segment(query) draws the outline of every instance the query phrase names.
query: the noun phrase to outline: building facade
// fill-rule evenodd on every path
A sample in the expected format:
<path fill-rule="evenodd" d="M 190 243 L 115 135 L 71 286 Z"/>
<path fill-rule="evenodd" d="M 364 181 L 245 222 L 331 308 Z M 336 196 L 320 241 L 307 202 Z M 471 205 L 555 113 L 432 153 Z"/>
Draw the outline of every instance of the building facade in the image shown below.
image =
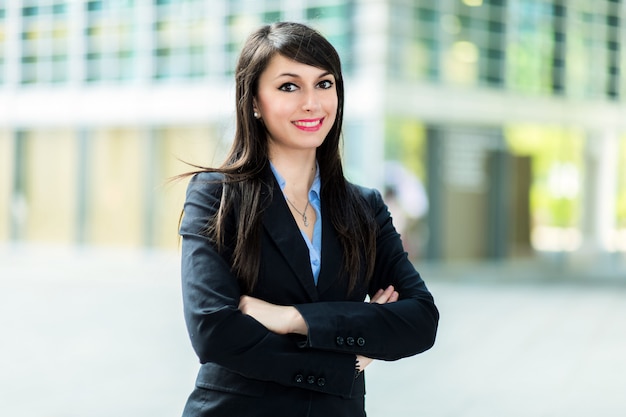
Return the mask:
<path fill-rule="evenodd" d="M 506 258 L 541 251 L 626 252 L 626 30 L 626 5 L 620 0 L 348 0 L 74 0 L 0 0 L 0 240 L 94 245 L 175 247 L 177 222 L 186 185 L 167 179 L 193 168 L 181 162 L 211 166 L 220 162 L 232 137 L 234 108 L 233 67 L 245 36 L 260 24 L 281 20 L 308 22 L 329 38 L 342 56 L 346 80 L 345 160 L 350 179 L 367 185 L 385 188 L 385 160 L 399 161 L 427 186 L 430 210 L 410 239 L 420 256 L 436 259 Z"/>

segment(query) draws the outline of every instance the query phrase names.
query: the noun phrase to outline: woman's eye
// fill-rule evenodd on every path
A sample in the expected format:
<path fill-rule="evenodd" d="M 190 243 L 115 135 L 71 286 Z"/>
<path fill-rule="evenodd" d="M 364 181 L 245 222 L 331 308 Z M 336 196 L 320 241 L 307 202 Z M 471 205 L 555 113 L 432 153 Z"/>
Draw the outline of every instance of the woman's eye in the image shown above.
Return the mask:
<path fill-rule="evenodd" d="M 324 89 L 328 89 L 332 88 L 333 84 L 333 82 L 329 80 L 323 80 L 318 84 L 320 88 Z"/>
<path fill-rule="evenodd" d="M 281 91 L 290 92 L 297 90 L 297 86 L 295 84 L 291 83 L 286 83 L 282 85 L 279 88 Z"/>

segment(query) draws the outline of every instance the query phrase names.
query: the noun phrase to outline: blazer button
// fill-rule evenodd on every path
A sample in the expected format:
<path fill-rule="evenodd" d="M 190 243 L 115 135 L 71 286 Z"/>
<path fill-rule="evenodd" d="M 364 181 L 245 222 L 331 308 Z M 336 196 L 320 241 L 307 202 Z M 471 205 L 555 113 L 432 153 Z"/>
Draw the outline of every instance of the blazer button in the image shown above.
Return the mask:
<path fill-rule="evenodd" d="M 365 339 L 363 337 L 359 337 L 357 340 L 357 344 L 359 347 L 363 347 L 365 344 Z"/>
<path fill-rule="evenodd" d="M 305 380 L 304 379 L 303 375 L 299 374 L 295 376 L 295 382 L 297 383 L 301 383 Z"/>
<path fill-rule="evenodd" d="M 344 338 L 340 336 L 339 335 L 336 339 L 336 344 L 340 346 L 342 346 L 344 343 Z"/>
<path fill-rule="evenodd" d="M 310 384 L 314 384 L 316 380 L 315 376 L 308 376 L 307 381 Z"/>
<path fill-rule="evenodd" d="M 353 337 L 349 337 L 346 339 L 346 343 L 350 346 L 353 346 L 355 342 L 354 338 Z"/>
<path fill-rule="evenodd" d="M 317 381 L 317 385 L 321 387 L 323 387 L 325 384 L 325 379 L 323 378 L 319 378 Z"/>

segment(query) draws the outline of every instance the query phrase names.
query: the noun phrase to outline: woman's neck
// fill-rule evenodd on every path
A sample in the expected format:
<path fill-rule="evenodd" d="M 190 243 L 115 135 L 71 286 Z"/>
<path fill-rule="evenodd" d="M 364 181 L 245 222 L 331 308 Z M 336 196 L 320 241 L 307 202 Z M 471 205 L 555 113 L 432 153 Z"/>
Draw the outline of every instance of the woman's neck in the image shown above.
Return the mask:
<path fill-rule="evenodd" d="M 316 172 L 316 163 L 315 152 L 303 152 L 281 153 L 274 152 L 270 154 L 270 160 L 276 169 L 286 182 L 285 187 L 285 192 L 297 196 L 308 196 L 308 192 L 314 180 Z"/>

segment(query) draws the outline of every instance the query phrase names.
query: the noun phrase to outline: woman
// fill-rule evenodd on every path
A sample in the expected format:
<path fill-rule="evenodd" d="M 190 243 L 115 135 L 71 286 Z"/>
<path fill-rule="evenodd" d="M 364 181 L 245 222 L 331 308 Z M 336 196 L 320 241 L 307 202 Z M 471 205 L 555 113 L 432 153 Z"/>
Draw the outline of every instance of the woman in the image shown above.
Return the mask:
<path fill-rule="evenodd" d="M 236 68 L 237 123 L 233 147 L 222 167 L 204 169 L 191 178 L 180 229 L 182 237 L 182 280 L 185 317 L 191 341 L 202 365 L 194 389 L 185 407 L 184 416 L 364 416 L 364 369 L 373 359 L 394 360 L 422 352 L 433 346 L 439 315 L 429 291 L 408 259 L 379 192 L 350 184 L 344 179 L 339 151 L 344 95 L 339 57 L 334 48 L 320 34 L 303 24 L 278 23 L 260 28 L 247 39 Z M 372 302 L 363 302 L 368 294 Z"/>

